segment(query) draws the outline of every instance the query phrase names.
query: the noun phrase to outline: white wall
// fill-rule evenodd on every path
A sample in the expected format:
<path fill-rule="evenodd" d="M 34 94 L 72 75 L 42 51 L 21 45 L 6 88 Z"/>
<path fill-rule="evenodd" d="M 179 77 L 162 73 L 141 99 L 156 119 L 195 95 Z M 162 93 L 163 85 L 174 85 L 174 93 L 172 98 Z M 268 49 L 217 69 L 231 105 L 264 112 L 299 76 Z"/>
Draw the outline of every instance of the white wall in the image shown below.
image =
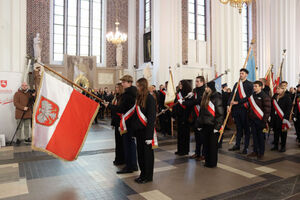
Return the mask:
<path fill-rule="evenodd" d="M 25 64 L 26 48 L 26 0 L 0 0 L 0 71 L 15 72 L 22 72 Z"/>
<path fill-rule="evenodd" d="M 285 62 L 283 68 L 283 79 L 289 82 L 289 86 L 294 86 L 298 83 L 300 72 L 300 23 L 300 0 L 265 0 L 263 1 L 257 1 L 257 31 L 258 29 L 257 38 L 257 57 L 259 69 L 259 75 L 264 76 L 270 64 L 274 64 L 274 71 L 276 72 L 281 62 L 283 49 L 287 49 Z"/>
<path fill-rule="evenodd" d="M 211 16 L 212 14 L 212 65 L 216 65 L 217 72 L 221 73 L 225 71 L 226 69 L 230 69 L 230 73 L 222 79 L 222 82 L 227 82 L 230 88 L 238 80 L 239 76 L 239 69 L 243 67 L 244 62 L 241 58 L 242 43 L 241 34 L 241 30 L 242 21 L 241 14 L 239 14 L 238 9 L 234 8 L 229 5 L 222 4 L 218 1 L 211 1 L 212 5 Z"/>

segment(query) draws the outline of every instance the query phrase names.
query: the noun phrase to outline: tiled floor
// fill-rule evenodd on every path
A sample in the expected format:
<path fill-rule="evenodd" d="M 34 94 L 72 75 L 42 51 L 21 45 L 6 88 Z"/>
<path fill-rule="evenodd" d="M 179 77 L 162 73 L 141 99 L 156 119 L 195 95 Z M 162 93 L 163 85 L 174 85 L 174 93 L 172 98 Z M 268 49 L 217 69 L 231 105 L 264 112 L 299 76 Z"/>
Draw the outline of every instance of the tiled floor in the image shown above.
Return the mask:
<path fill-rule="evenodd" d="M 186 157 L 181 157 L 174 154 L 176 150 L 176 139 L 169 137 L 159 139 L 159 148 L 155 150 L 155 169 L 153 182 L 141 185 L 135 183 L 134 179 L 139 173 L 120 175 L 114 173 L 119 169 L 111 164 L 114 159 L 114 131 L 110 128 L 108 119 L 97 125 L 93 125 L 78 160 L 71 162 L 63 162 L 44 153 L 31 151 L 30 146 L 0 148 L 0 199 L 18 200 L 64 200 L 107 199 L 122 200 L 126 199 L 135 200 L 145 199 L 162 200 L 176 199 L 180 200 L 217 199 L 268 199 L 272 200 L 279 199 L 300 200 L 300 149 L 296 144 L 292 129 L 289 133 L 287 151 L 283 153 L 269 151 L 273 136 L 271 135 L 267 142 L 265 158 L 261 160 L 252 159 L 238 153 L 228 151 L 228 140 L 226 137 L 223 148 L 219 150 L 219 160 L 218 167 L 213 169 L 205 168 L 202 162 L 197 162 Z M 196 146 L 191 138 L 191 151 Z M 232 133 L 227 131 L 228 136 Z"/>

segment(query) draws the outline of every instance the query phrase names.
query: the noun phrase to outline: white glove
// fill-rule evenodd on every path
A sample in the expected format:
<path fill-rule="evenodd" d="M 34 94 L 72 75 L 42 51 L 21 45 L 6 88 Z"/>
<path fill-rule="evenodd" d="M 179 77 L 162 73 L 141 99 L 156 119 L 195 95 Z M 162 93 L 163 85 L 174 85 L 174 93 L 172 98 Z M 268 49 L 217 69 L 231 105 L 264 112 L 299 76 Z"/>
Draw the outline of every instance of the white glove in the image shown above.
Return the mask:
<path fill-rule="evenodd" d="M 297 120 L 297 118 L 295 116 L 294 119 L 295 123 Z"/>
<path fill-rule="evenodd" d="M 269 115 L 268 121 L 271 122 L 271 117 Z"/>
<path fill-rule="evenodd" d="M 187 94 L 186 98 L 190 98 L 194 96 L 194 94 L 195 93 L 191 92 Z"/>
<path fill-rule="evenodd" d="M 203 129 L 201 128 L 197 128 L 198 131 L 201 131 Z"/>
<path fill-rule="evenodd" d="M 214 133 L 218 133 L 219 131 L 216 129 L 214 129 Z"/>
<path fill-rule="evenodd" d="M 179 99 L 178 101 L 181 105 L 184 101 L 183 99 Z"/>
<path fill-rule="evenodd" d="M 148 145 L 152 144 L 152 140 L 145 140 L 145 143 Z"/>

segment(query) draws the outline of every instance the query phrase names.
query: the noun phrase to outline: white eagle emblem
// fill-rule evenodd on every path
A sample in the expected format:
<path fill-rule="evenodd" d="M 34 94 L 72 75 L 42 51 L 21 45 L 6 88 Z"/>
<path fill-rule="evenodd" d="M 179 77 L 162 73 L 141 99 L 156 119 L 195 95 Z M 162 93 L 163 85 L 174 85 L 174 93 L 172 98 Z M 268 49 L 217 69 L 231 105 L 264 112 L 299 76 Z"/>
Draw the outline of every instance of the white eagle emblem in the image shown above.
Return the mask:
<path fill-rule="evenodd" d="M 37 111 L 36 118 L 37 123 L 48 126 L 50 126 L 54 123 L 58 116 L 58 110 L 59 110 L 57 105 L 51 101 L 47 99 L 42 96 L 41 101 L 40 99 L 40 104 Z"/>

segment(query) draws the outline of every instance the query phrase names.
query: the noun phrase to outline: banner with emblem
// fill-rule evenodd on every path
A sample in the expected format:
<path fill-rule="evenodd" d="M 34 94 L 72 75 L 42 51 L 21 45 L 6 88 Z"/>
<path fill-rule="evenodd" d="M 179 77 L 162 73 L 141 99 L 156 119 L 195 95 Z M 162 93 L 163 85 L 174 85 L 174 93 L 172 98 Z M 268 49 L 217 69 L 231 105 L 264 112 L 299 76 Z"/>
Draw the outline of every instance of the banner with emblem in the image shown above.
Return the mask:
<path fill-rule="evenodd" d="M 99 104 L 96 102 L 83 95 L 72 87 L 46 71 L 43 71 L 41 78 L 40 87 L 36 99 L 32 120 L 32 149 L 45 152 L 49 154 L 64 160 L 69 161 L 75 160 L 80 152 L 90 127 L 99 109 Z"/>

